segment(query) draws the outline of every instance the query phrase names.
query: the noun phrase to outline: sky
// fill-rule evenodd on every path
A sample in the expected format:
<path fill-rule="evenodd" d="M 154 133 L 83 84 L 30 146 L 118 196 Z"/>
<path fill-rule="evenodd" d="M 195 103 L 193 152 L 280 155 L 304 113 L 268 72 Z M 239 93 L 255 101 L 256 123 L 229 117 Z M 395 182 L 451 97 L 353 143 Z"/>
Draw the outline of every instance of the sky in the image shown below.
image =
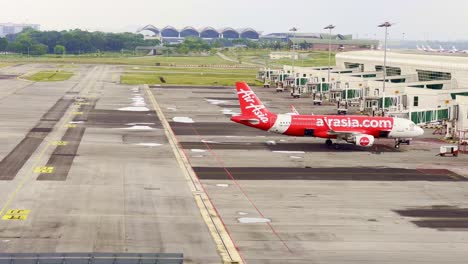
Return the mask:
<path fill-rule="evenodd" d="M 336 25 L 335 33 L 352 34 L 356 37 L 382 39 L 384 36 L 383 29 L 377 28 L 377 24 L 387 21 L 395 23 L 389 30 L 389 39 L 426 40 L 453 41 L 458 40 L 468 40 L 468 0 L 392 0 L 388 1 L 376 0 L 330 0 L 326 1 L 306 0 L 185 0 L 133 0 L 129 1 L 111 0 L 0 0 L 0 23 L 10 22 L 19 23 L 33 23 L 40 24 L 42 30 L 62 30 L 78 28 L 93 31 L 134 32 L 148 23 L 160 28 L 169 25 L 180 28 L 188 25 L 198 27 L 211 26 L 216 28 L 229 27 L 240 28 L 251 27 L 264 33 L 279 32 L 286 32 L 292 27 L 297 27 L 300 32 L 324 33 L 323 27 L 329 24 Z"/>

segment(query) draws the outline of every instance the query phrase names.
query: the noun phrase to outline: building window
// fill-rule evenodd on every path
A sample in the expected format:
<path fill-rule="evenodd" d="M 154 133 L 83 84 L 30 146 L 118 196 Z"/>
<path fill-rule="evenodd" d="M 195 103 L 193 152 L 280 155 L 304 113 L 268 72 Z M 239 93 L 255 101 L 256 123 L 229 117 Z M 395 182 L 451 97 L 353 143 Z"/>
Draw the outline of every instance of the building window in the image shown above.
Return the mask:
<path fill-rule="evenodd" d="M 386 76 L 397 76 L 401 75 L 401 68 L 397 67 L 392 67 L 386 66 Z M 376 71 L 379 72 L 383 72 L 383 66 L 381 65 L 376 65 L 375 68 Z"/>
<path fill-rule="evenodd" d="M 418 96 L 414 96 L 413 105 L 414 107 L 418 107 L 419 105 L 419 97 Z"/>
<path fill-rule="evenodd" d="M 422 82 L 426 81 L 443 80 L 451 80 L 451 73 L 443 72 L 428 71 L 422 70 L 416 70 L 418 74 L 418 80 Z"/>

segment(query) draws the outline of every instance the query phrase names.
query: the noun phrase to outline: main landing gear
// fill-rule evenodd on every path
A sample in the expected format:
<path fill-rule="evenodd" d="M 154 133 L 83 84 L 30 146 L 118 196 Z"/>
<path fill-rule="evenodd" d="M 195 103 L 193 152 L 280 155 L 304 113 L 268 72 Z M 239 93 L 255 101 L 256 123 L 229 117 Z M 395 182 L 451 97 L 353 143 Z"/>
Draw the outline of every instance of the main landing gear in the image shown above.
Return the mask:
<path fill-rule="evenodd" d="M 335 149 L 339 149 L 340 147 L 340 145 L 336 143 L 334 145 L 331 139 L 327 139 L 325 142 L 326 146 L 331 147 L 332 145 Z"/>
<path fill-rule="evenodd" d="M 399 138 L 395 139 L 395 148 L 398 149 L 400 148 L 400 144 L 403 143 L 408 144 L 406 145 L 410 145 L 411 139 L 405 139 L 403 139 Z"/>

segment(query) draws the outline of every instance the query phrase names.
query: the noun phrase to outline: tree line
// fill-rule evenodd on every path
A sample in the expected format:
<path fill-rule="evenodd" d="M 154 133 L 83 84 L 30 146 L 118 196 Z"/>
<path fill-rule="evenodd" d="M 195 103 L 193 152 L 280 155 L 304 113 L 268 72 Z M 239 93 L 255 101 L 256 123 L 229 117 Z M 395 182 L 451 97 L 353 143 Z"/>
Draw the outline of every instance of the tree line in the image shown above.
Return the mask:
<path fill-rule="evenodd" d="M 133 51 L 138 46 L 155 46 L 159 44 L 159 40 L 145 40 L 143 34 L 124 33 L 87 32 L 79 29 L 64 31 L 40 31 L 28 28 L 17 34 L 13 35 L 8 35 L 4 38 L 0 38 L 0 52 L 9 52 L 35 55 L 52 54 L 74 54 L 104 52 L 120 52 L 123 50 L 129 50 Z"/>

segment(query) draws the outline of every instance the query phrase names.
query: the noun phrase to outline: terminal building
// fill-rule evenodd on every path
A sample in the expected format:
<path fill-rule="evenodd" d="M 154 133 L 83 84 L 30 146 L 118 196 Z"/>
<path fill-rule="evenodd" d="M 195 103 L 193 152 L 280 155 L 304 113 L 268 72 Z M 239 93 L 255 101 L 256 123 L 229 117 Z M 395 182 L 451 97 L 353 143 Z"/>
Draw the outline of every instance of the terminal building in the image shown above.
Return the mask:
<path fill-rule="evenodd" d="M 40 29 L 40 25 L 36 24 L 24 24 L 6 23 L 0 23 L 0 37 L 4 37 L 7 35 L 20 33 L 22 31 L 26 28 L 32 28 L 36 30 L 38 30 Z"/>
<path fill-rule="evenodd" d="M 375 115 L 384 115 L 404 117 L 410 119 L 418 124 L 429 124 L 443 121 L 447 126 L 447 133 L 453 135 L 457 133 L 465 133 L 468 138 L 468 57 L 405 53 L 401 52 L 387 52 L 387 62 L 384 93 L 383 51 L 361 51 L 343 52 L 336 55 L 336 66 L 330 68 L 330 80 L 328 80 L 328 67 L 316 67 L 312 68 L 300 67 L 284 66 L 283 73 L 293 77 L 296 86 L 302 86 L 305 92 L 309 86 L 313 93 L 321 93 L 328 100 L 337 102 L 344 101 L 358 104 L 363 112 Z"/>
<path fill-rule="evenodd" d="M 211 27 L 206 27 L 198 29 L 193 27 L 189 26 L 179 29 L 171 26 L 167 26 L 162 28 L 158 28 L 152 25 L 148 25 L 139 30 L 139 32 L 146 31 L 151 31 L 154 37 L 160 38 L 162 40 L 182 40 L 187 37 L 199 37 L 205 39 L 243 39 L 258 40 L 260 36 L 259 32 L 251 28 L 246 28 L 236 29 L 229 27 L 218 29 Z"/>
<path fill-rule="evenodd" d="M 290 33 L 272 33 L 260 36 L 262 40 L 290 42 L 304 50 L 328 50 L 331 41 L 331 50 L 338 51 L 366 50 L 375 49 L 379 46 L 379 40 L 353 39 L 353 35 L 346 35 L 338 34 L 334 35 L 319 33 Z"/>

